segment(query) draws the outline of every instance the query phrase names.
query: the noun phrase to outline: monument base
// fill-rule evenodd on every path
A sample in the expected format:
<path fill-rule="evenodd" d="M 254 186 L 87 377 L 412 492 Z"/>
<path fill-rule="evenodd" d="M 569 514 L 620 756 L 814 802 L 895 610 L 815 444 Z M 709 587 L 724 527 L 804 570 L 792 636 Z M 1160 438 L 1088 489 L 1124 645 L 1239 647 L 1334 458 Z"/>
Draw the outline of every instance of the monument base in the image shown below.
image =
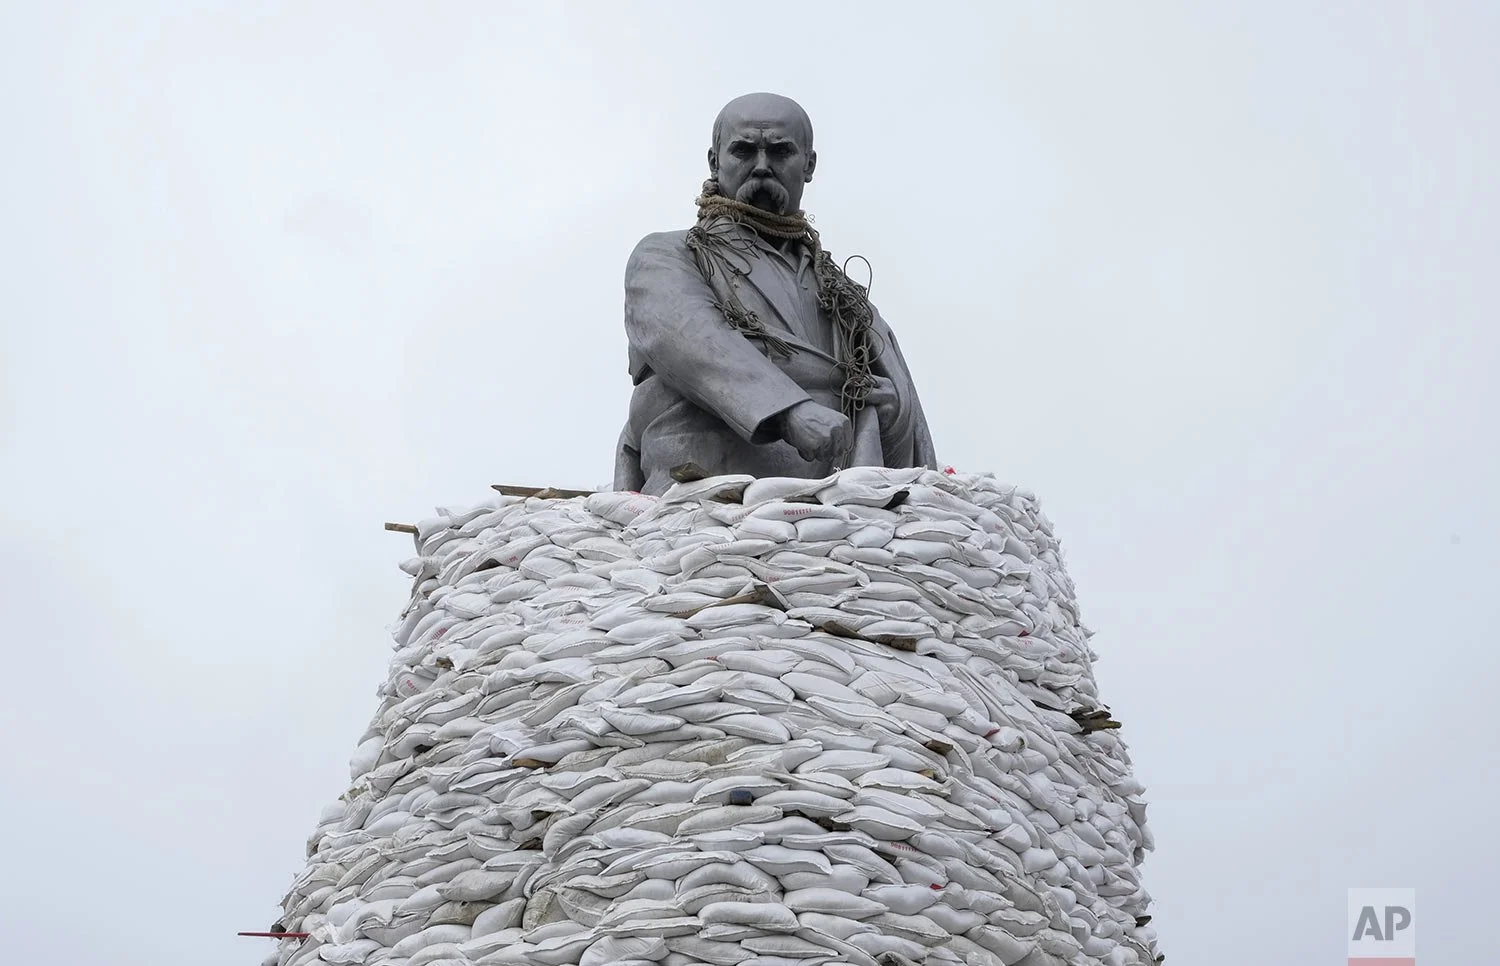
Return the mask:
<path fill-rule="evenodd" d="M 308 938 L 284 941 L 274 960 L 284 964 L 736 964 L 1144 964 L 1156 956 L 1137 868 L 1151 841 L 1128 756 L 1096 694 L 1088 642 L 1050 525 L 1030 493 L 985 477 L 916 470 L 852 469 L 823 480 L 722 477 L 678 485 L 659 498 L 613 492 L 547 500 L 506 495 L 417 524 L 413 598 L 394 632 L 396 649 L 378 710 L 351 763 L 352 786 L 324 815 L 308 844 L 309 863 L 284 899 L 281 925 Z"/>

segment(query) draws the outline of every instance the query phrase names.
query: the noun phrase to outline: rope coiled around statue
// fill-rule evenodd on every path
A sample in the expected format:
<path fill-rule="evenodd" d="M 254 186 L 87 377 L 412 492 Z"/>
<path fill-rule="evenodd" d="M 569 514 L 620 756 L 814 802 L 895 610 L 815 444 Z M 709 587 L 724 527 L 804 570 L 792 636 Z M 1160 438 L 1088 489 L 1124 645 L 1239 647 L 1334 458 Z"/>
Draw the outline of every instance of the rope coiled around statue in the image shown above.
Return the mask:
<path fill-rule="evenodd" d="M 883 348 L 873 324 L 874 313 L 866 287 L 854 282 L 822 247 L 819 236 L 802 210 L 791 214 L 775 214 L 723 195 L 716 180 L 707 180 L 696 202 L 699 214 L 698 222 L 688 233 L 686 242 L 704 279 L 712 285 L 715 275 L 748 274 L 748 260 L 758 257 L 753 241 L 733 229 L 737 225 L 745 225 L 765 238 L 799 241 L 812 253 L 820 308 L 829 316 L 838 335 L 839 364 L 844 376 L 840 392 L 842 413 L 853 422 L 875 384 L 873 364 Z M 797 350 L 770 329 L 739 298 L 732 284 L 724 285 L 725 299 L 715 304 L 731 326 L 748 337 L 762 342 L 771 352 L 788 357 Z"/>

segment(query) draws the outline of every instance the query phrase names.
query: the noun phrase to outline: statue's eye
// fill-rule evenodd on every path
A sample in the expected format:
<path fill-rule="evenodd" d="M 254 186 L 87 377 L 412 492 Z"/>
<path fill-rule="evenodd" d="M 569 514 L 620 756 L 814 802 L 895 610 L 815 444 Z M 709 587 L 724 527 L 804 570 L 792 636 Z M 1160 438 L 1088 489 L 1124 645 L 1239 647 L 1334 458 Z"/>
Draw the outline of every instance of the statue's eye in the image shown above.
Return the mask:
<path fill-rule="evenodd" d="M 794 152 L 794 146 L 789 142 L 778 142 L 770 147 L 770 153 L 774 156 L 780 158 L 785 158 L 791 156 Z"/>
<path fill-rule="evenodd" d="M 745 142 L 738 141 L 731 144 L 730 149 L 730 153 L 736 157 L 741 159 L 750 157 L 754 152 L 752 146 Z"/>

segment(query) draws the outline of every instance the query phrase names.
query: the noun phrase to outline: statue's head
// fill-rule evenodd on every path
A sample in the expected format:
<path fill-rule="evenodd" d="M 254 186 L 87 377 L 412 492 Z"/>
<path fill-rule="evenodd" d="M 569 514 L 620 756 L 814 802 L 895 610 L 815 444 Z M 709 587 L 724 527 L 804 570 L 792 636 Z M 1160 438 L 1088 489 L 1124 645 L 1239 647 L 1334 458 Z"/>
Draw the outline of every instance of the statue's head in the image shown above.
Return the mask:
<path fill-rule="evenodd" d="M 800 210 L 804 185 L 811 181 L 816 163 L 811 122 L 803 109 L 789 98 L 765 92 L 741 96 L 729 102 L 716 117 L 708 160 L 711 176 L 717 180 L 724 195 L 776 214 L 788 214 Z"/>

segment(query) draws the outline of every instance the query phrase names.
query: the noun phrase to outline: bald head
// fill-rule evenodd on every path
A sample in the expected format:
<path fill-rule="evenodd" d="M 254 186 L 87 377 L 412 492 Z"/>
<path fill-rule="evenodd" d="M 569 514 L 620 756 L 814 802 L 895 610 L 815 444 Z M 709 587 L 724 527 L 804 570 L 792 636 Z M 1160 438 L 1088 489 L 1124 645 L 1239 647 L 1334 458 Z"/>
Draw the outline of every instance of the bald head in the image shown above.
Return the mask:
<path fill-rule="evenodd" d="M 708 153 L 709 168 L 724 194 L 774 213 L 785 214 L 799 210 L 804 185 L 811 180 L 816 163 L 811 122 L 806 112 L 794 101 L 778 94 L 756 93 L 738 97 L 726 104 L 714 122 L 713 141 Z"/>
<path fill-rule="evenodd" d="M 712 144 L 714 148 L 722 148 L 725 129 L 742 123 L 760 121 L 765 123 L 778 122 L 798 132 L 798 137 L 803 149 L 810 152 L 813 148 L 813 131 L 811 121 L 805 110 L 795 100 L 773 93 L 761 92 L 743 95 L 732 100 L 721 109 L 714 122 L 712 134 Z"/>

